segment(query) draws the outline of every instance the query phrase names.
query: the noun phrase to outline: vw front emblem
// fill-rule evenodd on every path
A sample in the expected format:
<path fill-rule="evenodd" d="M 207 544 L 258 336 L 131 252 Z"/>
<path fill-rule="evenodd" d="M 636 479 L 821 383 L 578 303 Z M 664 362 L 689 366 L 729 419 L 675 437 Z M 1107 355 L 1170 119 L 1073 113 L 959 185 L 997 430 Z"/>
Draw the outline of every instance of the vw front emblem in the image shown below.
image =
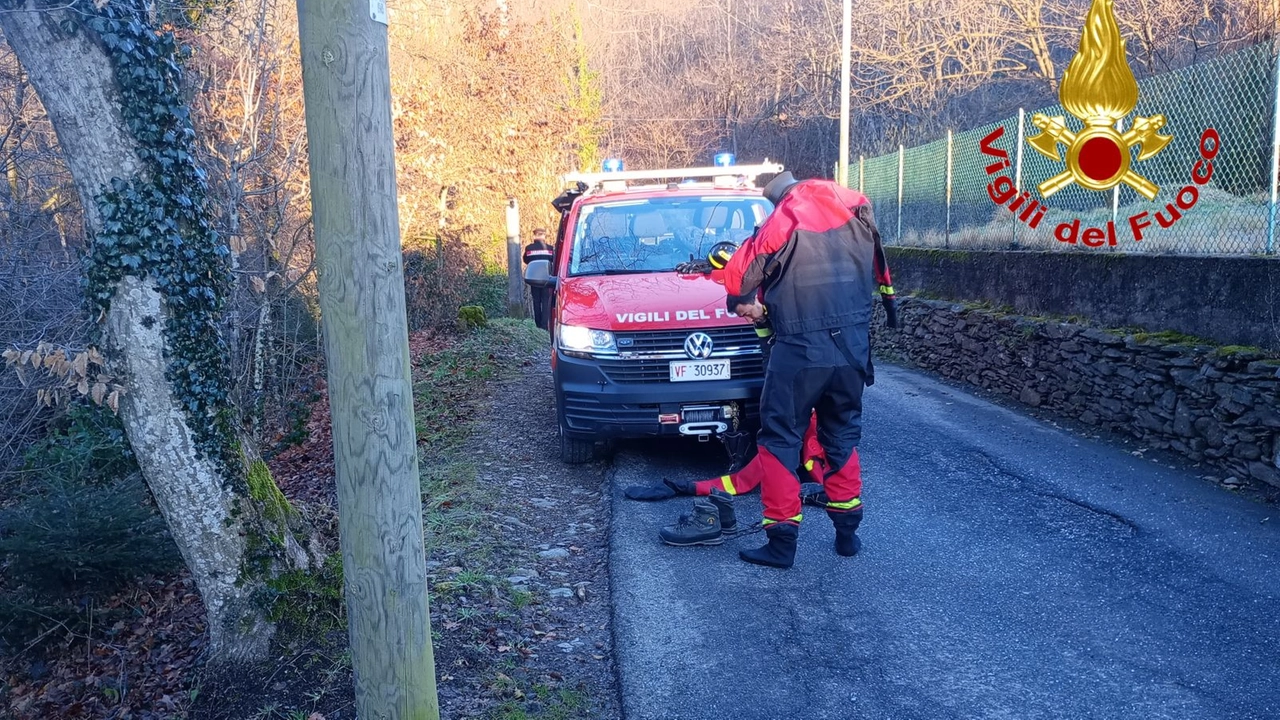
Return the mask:
<path fill-rule="evenodd" d="M 705 333 L 701 332 L 697 332 L 689 335 L 684 342 L 684 350 L 689 357 L 695 359 L 704 359 L 710 356 L 713 348 L 713 342 L 711 337 Z"/>

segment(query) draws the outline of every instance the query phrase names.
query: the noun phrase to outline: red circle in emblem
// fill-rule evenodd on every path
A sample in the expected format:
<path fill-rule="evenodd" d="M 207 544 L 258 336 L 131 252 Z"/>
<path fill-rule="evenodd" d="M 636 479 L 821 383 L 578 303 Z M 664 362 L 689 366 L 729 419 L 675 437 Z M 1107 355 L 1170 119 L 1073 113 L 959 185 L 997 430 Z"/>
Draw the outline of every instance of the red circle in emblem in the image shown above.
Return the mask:
<path fill-rule="evenodd" d="M 1121 150 L 1114 140 L 1106 137 L 1094 137 L 1086 141 L 1081 148 L 1078 158 L 1079 166 L 1082 172 L 1091 179 L 1099 182 L 1109 180 L 1119 172 L 1122 162 Z"/>

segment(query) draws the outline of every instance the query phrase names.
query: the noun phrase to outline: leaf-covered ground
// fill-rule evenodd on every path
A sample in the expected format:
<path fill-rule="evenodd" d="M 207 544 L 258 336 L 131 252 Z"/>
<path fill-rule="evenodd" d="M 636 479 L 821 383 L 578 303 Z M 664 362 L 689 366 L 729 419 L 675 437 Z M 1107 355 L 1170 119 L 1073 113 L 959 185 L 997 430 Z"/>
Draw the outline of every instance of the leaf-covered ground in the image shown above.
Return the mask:
<path fill-rule="evenodd" d="M 610 628 L 606 553 L 608 512 L 600 466 L 565 467 L 559 461 L 545 334 L 526 322 L 499 320 L 463 336 L 416 334 L 411 339 L 428 550 L 433 630 L 442 717 L 494 720 L 606 718 L 618 717 Z M 141 718 L 340 720 L 354 718 L 350 663 L 337 572 L 283 582 L 278 588 L 281 631 L 270 663 L 229 674 L 202 666 L 204 609 L 186 574 L 140 581 L 111 600 L 121 619 L 108 626 L 67 633 L 38 659 L 29 653 L 4 662 L 0 715 L 21 720 L 40 718 Z M 335 550 L 337 528 L 328 406 L 322 390 L 307 422 L 305 440 L 274 455 L 268 463 L 281 490 L 321 532 L 323 545 Z"/>

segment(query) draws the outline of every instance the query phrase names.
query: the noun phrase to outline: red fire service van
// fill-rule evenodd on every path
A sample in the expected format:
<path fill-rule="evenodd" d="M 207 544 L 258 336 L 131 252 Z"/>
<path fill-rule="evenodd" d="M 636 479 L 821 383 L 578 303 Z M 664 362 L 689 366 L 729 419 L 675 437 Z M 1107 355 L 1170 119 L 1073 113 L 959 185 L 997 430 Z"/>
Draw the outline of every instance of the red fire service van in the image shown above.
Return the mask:
<path fill-rule="evenodd" d="M 763 380 L 761 350 L 752 324 L 726 311 L 724 288 L 703 274 L 678 274 L 676 265 L 705 257 L 717 242 L 742 243 L 773 209 L 754 182 L 757 176 L 782 172 L 778 164 L 735 165 L 731 155 L 719 155 L 711 167 L 626 172 L 619 161 L 605 161 L 604 172 L 566 175 L 567 190 L 553 202 L 561 216 L 553 259 L 530 262 L 525 282 L 554 291 L 549 326 L 552 342 L 552 365 L 563 462 L 578 463 L 592 460 L 596 443 L 619 438 L 692 435 L 705 442 L 725 431 L 753 429 L 758 423 L 758 400 Z"/>

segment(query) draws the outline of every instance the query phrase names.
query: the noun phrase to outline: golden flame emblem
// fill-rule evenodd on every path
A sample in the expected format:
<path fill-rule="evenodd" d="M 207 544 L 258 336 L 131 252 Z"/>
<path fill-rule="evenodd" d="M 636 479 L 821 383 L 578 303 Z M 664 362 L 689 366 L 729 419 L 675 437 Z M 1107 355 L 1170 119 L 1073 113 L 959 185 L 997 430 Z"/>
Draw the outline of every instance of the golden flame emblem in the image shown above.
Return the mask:
<path fill-rule="evenodd" d="M 1165 116 L 1136 117 L 1129 131 L 1121 133 L 1114 126 L 1137 106 L 1139 88 L 1127 61 L 1125 44 L 1114 14 L 1114 0 L 1092 0 L 1085 22 L 1078 51 L 1064 73 L 1058 96 L 1065 109 L 1085 125 L 1078 134 L 1066 127 L 1063 116 L 1049 117 L 1039 113 L 1032 116 L 1032 124 L 1042 132 L 1026 139 L 1033 149 L 1056 161 L 1063 161 L 1057 144 L 1066 146 L 1066 170 L 1038 185 L 1041 195 L 1046 198 L 1073 183 L 1092 190 L 1103 191 L 1124 183 L 1149 200 L 1154 200 L 1160 188 L 1131 168 L 1131 149 L 1140 146 L 1138 161 L 1155 156 L 1172 140 L 1172 136 L 1158 134 L 1166 123 Z"/>

